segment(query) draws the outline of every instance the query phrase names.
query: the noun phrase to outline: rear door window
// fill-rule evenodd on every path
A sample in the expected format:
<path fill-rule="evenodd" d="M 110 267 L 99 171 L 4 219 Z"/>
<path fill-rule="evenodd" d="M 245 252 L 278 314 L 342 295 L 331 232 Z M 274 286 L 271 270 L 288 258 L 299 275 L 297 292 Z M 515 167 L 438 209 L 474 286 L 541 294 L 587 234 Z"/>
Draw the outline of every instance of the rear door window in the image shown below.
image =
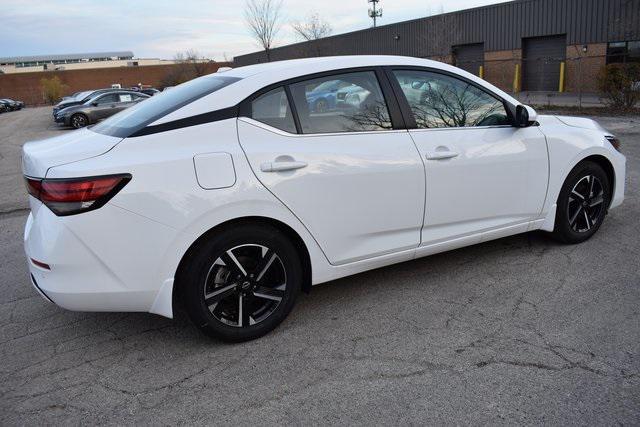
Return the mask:
<path fill-rule="evenodd" d="M 119 102 L 123 103 L 128 102 L 132 102 L 133 99 L 132 94 L 119 94 Z"/>
<path fill-rule="evenodd" d="M 347 73 L 312 79 L 290 85 L 291 90 L 303 133 L 323 133 L 369 131 L 387 130 L 392 128 L 389 111 L 376 76 L 373 71 Z"/>

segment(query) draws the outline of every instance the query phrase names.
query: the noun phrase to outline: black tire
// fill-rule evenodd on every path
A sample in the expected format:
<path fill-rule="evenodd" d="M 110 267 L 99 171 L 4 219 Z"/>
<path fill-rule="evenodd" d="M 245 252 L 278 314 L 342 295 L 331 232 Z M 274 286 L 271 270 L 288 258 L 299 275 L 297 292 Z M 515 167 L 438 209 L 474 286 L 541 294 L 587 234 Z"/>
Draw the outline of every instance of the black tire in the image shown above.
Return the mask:
<path fill-rule="evenodd" d="M 86 115 L 79 113 L 78 113 L 71 116 L 70 121 L 71 126 L 77 129 L 84 127 L 86 127 L 89 123 L 88 117 Z"/>
<path fill-rule="evenodd" d="M 270 225 L 244 225 L 225 229 L 198 244 L 190 253 L 190 258 L 177 277 L 183 300 L 183 305 L 194 324 L 208 336 L 230 342 L 238 342 L 256 339 L 275 329 L 286 317 L 292 309 L 300 291 L 303 277 L 301 260 L 294 246 L 282 232 Z M 238 266 L 234 259 L 238 261 L 245 275 Z M 232 251 L 233 259 L 229 257 L 228 251 Z M 280 284 L 284 277 L 284 287 Z M 257 276 L 264 269 L 262 276 Z"/>
<path fill-rule="evenodd" d="M 570 172 L 561 189 L 557 202 L 557 209 L 554 230 L 552 235 L 555 239 L 564 243 L 572 244 L 584 242 L 593 236 L 603 223 L 611 198 L 611 189 L 609 179 L 602 167 L 592 161 L 586 161 L 579 164 Z"/>

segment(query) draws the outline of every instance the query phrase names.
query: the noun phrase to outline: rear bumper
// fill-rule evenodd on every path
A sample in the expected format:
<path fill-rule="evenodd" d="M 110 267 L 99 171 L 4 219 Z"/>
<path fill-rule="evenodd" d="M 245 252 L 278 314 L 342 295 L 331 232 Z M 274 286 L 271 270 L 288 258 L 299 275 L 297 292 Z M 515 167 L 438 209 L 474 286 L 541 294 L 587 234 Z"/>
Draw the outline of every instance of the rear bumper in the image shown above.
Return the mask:
<path fill-rule="evenodd" d="M 141 251 L 140 245 L 125 239 L 128 233 L 117 233 L 109 232 L 111 239 L 105 242 L 98 241 L 94 248 L 86 243 L 96 236 L 84 234 L 85 226 L 78 219 L 82 216 L 90 216 L 92 212 L 76 216 L 72 224 L 68 219 L 55 216 L 48 208 L 33 202 L 32 211 L 25 226 L 24 243 L 32 285 L 47 299 L 65 309 L 77 311 L 134 311 L 149 312 L 163 282 L 152 280 L 158 268 L 150 268 L 148 262 L 153 260 L 145 260 L 143 255 L 137 258 L 133 253 Z M 31 259 L 50 265 L 50 270 L 35 264 Z M 95 221 L 101 221 L 102 212 L 92 220 L 95 229 Z M 97 213 L 108 207 L 104 205 Z M 124 213 L 119 219 L 130 214 Z M 113 211 L 119 208 L 109 207 Z M 142 236 L 130 236 L 138 239 Z"/>

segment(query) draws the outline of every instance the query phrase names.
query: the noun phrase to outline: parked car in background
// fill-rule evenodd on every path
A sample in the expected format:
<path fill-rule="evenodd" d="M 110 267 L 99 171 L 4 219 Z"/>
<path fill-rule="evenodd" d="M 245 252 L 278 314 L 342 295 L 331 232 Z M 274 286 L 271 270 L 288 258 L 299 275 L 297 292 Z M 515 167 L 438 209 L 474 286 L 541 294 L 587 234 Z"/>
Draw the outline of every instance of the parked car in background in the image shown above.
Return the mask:
<path fill-rule="evenodd" d="M 369 95 L 368 91 L 356 85 L 341 81 L 334 80 L 330 80 L 320 84 L 316 87 L 310 89 L 306 96 L 311 112 L 321 113 L 334 110 L 338 108 L 348 108 L 357 105 Z"/>
<path fill-rule="evenodd" d="M 99 94 L 104 93 L 117 91 L 122 89 L 104 88 L 105 89 L 100 89 L 77 92 L 75 96 L 66 100 L 61 101 L 53 107 L 53 113 L 54 119 L 57 112 L 63 109 L 71 106 L 84 104 L 87 101 Z"/>
<path fill-rule="evenodd" d="M 140 87 L 135 86 L 130 88 L 130 90 L 135 91 L 146 94 L 150 96 L 153 96 L 161 92 L 157 89 L 152 87 L 144 87 L 140 88 Z"/>
<path fill-rule="evenodd" d="M 0 99 L 0 104 L 4 105 L 5 111 L 14 111 L 22 109 L 24 107 L 24 103 L 20 101 L 16 101 L 11 99 L 5 98 L 4 99 Z"/>
<path fill-rule="evenodd" d="M 66 96 L 62 97 L 61 101 L 68 100 L 74 98 L 79 95 L 82 91 L 77 91 L 79 92 L 74 92 L 73 94 Z"/>
<path fill-rule="evenodd" d="M 148 88 L 140 90 L 140 92 L 146 94 L 150 96 L 153 96 L 161 92 L 158 89 L 154 88 Z"/>
<path fill-rule="evenodd" d="M 314 285 L 391 264 L 532 230 L 546 230 L 565 243 L 583 243 L 597 232 L 609 210 L 623 203 L 626 161 L 617 139 L 591 119 L 540 114 L 481 78 L 450 65 L 425 59 L 387 56 L 342 56 L 281 61 L 248 66 L 191 80 L 90 128 L 23 145 L 22 166 L 30 197 L 31 213 L 26 222 L 24 238 L 32 285 L 54 303 L 71 310 L 146 311 L 172 317 L 175 302 L 183 305 L 196 326 L 209 335 L 234 342 L 256 338 L 275 328 L 291 311 L 299 292 Z M 326 82 L 337 82 L 334 94 L 347 86 L 354 99 L 354 106 L 317 113 L 312 110 L 313 94 Z M 368 94 L 355 105 L 357 92 Z"/>
<path fill-rule="evenodd" d="M 58 111 L 54 117 L 55 122 L 67 126 L 78 128 L 84 127 L 109 117 L 149 97 L 150 96 L 139 92 L 119 90 L 121 91 L 101 93 L 88 100 L 82 104 L 70 106 Z"/>

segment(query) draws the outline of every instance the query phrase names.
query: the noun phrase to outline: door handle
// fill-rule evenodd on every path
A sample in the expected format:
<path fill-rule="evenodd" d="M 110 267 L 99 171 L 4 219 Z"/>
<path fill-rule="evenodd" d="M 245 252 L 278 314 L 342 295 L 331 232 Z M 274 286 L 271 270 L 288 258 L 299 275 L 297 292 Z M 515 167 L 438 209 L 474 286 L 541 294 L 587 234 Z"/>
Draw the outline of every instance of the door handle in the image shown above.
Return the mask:
<path fill-rule="evenodd" d="M 306 167 L 308 165 L 306 162 L 296 161 L 276 161 L 274 162 L 266 162 L 261 164 L 260 168 L 262 172 L 276 172 L 294 170 Z"/>
<path fill-rule="evenodd" d="M 440 160 L 453 158 L 458 156 L 460 154 L 457 152 L 447 150 L 445 151 L 437 151 L 427 152 L 426 155 L 426 159 L 429 160 Z"/>

